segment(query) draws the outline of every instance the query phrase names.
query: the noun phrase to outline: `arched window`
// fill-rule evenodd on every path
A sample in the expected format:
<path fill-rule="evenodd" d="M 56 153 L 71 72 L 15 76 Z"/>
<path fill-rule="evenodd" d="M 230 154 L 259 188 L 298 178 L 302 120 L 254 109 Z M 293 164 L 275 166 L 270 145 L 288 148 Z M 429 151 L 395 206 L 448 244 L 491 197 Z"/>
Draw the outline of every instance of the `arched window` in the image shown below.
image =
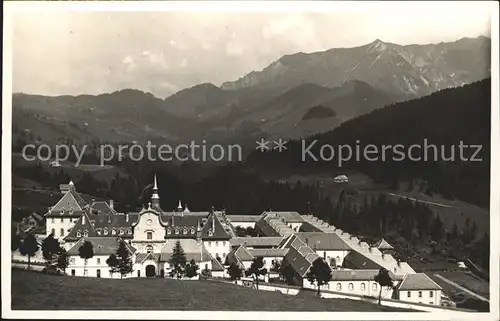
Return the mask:
<path fill-rule="evenodd" d="M 191 234 L 194 234 L 195 232 L 194 228 L 191 228 Z"/>
<path fill-rule="evenodd" d="M 218 246 L 219 244 L 219 242 L 217 240 L 215 243 L 215 246 Z"/>
<path fill-rule="evenodd" d="M 210 229 L 208 232 L 208 234 L 209 236 L 213 236 L 213 231 Z"/>
<path fill-rule="evenodd" d="M 349 291 L 352 291 L 354 287 L 353 284 L 354 283 L 349 283 L 348 287 Z"/>
<path fill-rule="evenodd" d="M 176 235 L 180 233 L 179 232 L 178 228 L 175 228 L 175 233 Z"/>
<path fill-rule="evenodd" d="M 127 232 L 128 232 L 129 235 L 132 235 L 132 229 L 129 228 Z"/>
<path fill-rule="evenodd" d="M 171 234 L 171 230 L 169 227 L 167 230 L 167 234 L 170 235 Z"/>
<path fill-rule="evenodd" d="M 184 227 L 183 232 L 184 235 L 187 234 L 187 228 L 185 228 Z"/>
<path fill-rule="evenodd" d="M 342 284 L 341 283 L 337 283 L 336 288 L 337 291 L 341 291 L 342 289 Z"/>
<path fill-rule="evenodd" d="M 77 237 L 81 237 L 81 233 L 80 230 L 77 230 L 77 234 L 76 232 Z"/>
<path fill-rule="evenodd" d="M 153 233 L 151 232 L 147 232 L 147 238 L 148 240 L 152 240 L 153 236 Z"/>
<path fill-rule="evenodd" d="M 146 248 L 146 252 L 148 253 L 152 253 L 153 251 L 153 246 L 151 245 L 147 245 Z"/>
<path fill-rule="evenodd" d="M 113 235 L 116 235 L 116 231 L 113 227 L 112 232 L 111 234 Z"/>
<path fill-rule="evenodd" d="M 63 215 L 65 211 L 64 210 L 63 208 L 60 212 L 61 215 Z"/>
<path fill-rule="evenodd" d="M 104 228 L 103 234 L 106 235 L 108 235 L 108 231 L 107 228 Z"/>
<path fill-rule="evenodd" d="M 88 237 L 88 230 L 85 230 L 84 233 L 84 237 Z"/>
<path fill-rule="evenodd" d="M 120 229 L 120 233 L 119 231 L 120 235 L 122 235 L 124 234 L 124 230 L 122 229 Z"/>
<path fill-rule="evenodd" d="M 375 291 L 377 290 L 377 283 L 373 283 L 372 286 L 372 290 Z"/>
<path fill-rule="evenodd" d="M 361 291 L 365 291 L 366 286 L 365 283 L 361 283 L 361 287 L 360 285 Z"/>

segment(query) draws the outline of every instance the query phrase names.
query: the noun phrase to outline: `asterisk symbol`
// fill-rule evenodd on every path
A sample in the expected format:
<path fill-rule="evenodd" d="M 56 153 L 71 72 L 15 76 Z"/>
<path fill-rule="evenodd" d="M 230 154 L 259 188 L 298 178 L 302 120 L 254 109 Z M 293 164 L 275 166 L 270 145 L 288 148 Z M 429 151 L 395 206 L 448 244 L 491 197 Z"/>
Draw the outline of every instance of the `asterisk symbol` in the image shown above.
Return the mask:
<path fill-rule="evenodd" d="M 285 144 L 288 143 L 284 141 L 280 138 L 278 141 L 274 141 L 274 143 L 277 145 L 273 148 L 276 150 L 276 149 L 280 152 L 281 152 L 287 149 L 287 147 L 285 147 Z"/>
<path fill-rule="evenodd" d="M 267 141 L 262 138 L 260 141 L 256 141 L 257 146 L 256 149 L 261 151 L 262 153 L 263 151 L 271 149 L 267 146 L 269 143 L 269 141 Z"/>

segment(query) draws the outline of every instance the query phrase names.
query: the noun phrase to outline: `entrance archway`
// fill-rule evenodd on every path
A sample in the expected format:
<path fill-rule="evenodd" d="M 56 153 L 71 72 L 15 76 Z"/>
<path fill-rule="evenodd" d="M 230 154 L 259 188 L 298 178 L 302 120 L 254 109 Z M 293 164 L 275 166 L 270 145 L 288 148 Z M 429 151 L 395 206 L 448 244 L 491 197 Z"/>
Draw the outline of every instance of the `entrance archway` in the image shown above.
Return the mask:
<path fill-rule="evenodd" d="M 147 265 L 146 268 L 146 277 L 155 277 L 156 275 L 156 269 L 154 265 Z"/>

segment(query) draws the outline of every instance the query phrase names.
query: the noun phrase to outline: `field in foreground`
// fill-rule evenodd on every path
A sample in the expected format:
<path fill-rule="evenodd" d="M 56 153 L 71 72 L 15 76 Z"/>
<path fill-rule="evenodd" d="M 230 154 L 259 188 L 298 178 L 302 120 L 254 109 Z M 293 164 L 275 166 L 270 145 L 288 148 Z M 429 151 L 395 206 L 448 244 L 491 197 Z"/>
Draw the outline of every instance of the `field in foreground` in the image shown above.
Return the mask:
<path fill-rule="evenodd" d="M 296 297 L 275 292 L 261 291 L 213 281 L 182 281 L 167 279 L 132 279 L 116 280 L 45 275 L 40 273 L 23 271 L 12 269 L 12 310 L 73 310 L 77 309 L 154 310 L 219 310 L 242 311 L 382 311 L 399 311 L 393 308 L 381 307 L 374 304 L 350 300 L 334 299 L 317 299 L 312 292 L 299 293 Z"/>

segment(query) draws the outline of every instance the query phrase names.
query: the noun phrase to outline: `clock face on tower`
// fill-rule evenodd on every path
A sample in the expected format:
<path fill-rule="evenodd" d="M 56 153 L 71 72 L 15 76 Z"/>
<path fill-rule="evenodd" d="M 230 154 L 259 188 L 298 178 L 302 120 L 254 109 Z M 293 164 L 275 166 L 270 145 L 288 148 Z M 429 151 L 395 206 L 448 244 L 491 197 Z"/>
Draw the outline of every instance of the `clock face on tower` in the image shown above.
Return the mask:
<path fill-rule="evenodd" d="M 150 219 L 148 219 L 146 223 L 148 224 L 146 225 L 151 225 L 152 224 L 152 220 Z"/>

